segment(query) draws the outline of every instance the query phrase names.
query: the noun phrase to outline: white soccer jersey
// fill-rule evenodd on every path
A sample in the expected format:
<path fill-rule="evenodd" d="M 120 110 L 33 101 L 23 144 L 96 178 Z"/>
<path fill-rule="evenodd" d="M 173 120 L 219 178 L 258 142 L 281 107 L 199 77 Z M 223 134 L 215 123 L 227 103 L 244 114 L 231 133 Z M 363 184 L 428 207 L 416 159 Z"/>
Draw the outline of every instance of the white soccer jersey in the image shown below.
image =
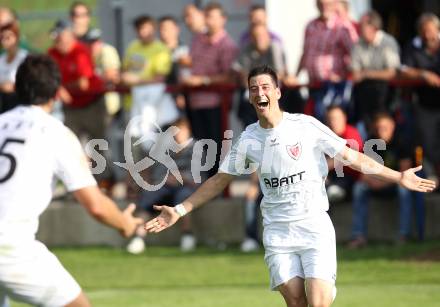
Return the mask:
<path fill-rule="evenodd" d="M 248 126 L 226 156 L 220 167 L 220 172 L 236 175 L 250 172 L 252 168 L 258 172 L 260 184 L 264 197 L 261 204 L 264 225 L 275 222 L 289 222 L 313 216 L 328 210 L 329 205 L 325 187 L 325 180 L 328 173 L 328 169 L 325 154 L 332 158 L 344 148 L 346 141 L 335 134 L 327 127 L 313 117 L 301 114 L 291 114 L 284 112 L 282 121 L 275 127 L 271 129 L 263 129 L 258 122 Z"/>
<path fill-rule="evenodd" d="M 88 186 L 95 185 L 96 181 L 91 174 L 87 161 L 77 137 L 59 121 L 37 106 L 20 106 L 0 116 L 0 244 L 13 244 L 34 239 L 38 226 L 38 218 L 50 203 L 54 179 L 54 175 L 63 181 L 69 191 L 73 191 Z"/>

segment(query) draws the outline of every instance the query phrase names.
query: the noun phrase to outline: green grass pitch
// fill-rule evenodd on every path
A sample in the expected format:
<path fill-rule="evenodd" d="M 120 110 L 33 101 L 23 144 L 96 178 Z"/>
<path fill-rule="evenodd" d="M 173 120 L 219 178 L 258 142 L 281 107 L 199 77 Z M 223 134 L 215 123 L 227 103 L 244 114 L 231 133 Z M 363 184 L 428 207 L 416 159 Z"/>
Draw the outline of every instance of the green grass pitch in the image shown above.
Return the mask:
<path fill-rule="evenodd" d="M 203 248 L 189 254 L 183 254 L 176 248 L 165 248 L 151 247 L 142 256 L 131 256 L 120 249 L 103 248 L 60 248 L 53 250 L 71 273 L 75 276 L 86 292 L 94 306 L 110 307 L 141 306 L 163 307 L 168 306 L 193 307 L 216 307 L 231 306 L 250 307 L 285 306 L 279 293 L 268 290 L 268 274 L 263 259 L 263 253 L 242 254 L 236 249 L 229 249 L 224 252 Z M 402 247 L 378 245 L 359 251 L 351 251 L 338 247 L 338 295 L 333 307 L 349 307 L 364 306 L 387 307 L 439 306 L 440 298 L 440 241 L 420 244 L 412 244 Z M 12 307 L 25 306 L 13 302 Z"/>

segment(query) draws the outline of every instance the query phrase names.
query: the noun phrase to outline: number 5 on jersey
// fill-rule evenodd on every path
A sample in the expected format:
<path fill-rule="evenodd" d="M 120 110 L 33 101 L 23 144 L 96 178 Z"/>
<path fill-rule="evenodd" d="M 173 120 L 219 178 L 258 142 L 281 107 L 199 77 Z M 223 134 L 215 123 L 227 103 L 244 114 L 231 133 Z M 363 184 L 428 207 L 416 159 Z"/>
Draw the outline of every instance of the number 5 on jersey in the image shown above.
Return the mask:
<path fill-rule="evenodd" d="M 17 164 L 16 158 L 10 153 L 6 152 L 5 153 L 6 146 L 10 143 L 24 144 L 25 140 L 21 139 L 11 138 L 6 138 L 2 145 L 0 147 L 0 160 L 2 156 L 3 157 L 9 161 L 9 169 L 3 177 L 0 177 L 0 183 L 3 183 L 10 179 L 13 175 L 15 171 Z"/>

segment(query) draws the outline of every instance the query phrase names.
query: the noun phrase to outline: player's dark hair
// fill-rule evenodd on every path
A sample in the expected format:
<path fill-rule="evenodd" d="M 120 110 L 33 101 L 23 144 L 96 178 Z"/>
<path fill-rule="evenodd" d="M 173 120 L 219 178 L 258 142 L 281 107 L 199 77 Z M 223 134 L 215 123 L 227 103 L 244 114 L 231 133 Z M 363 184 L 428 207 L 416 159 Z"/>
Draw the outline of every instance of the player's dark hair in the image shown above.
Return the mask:
<path fill-rule="evenodd" d="M 257 66 L 251 69 L 248 76 L 248 84 L 249 86 L 250 79 L 256 76 L 265 74 L 270 76 L 275 86 L 278 87 L 278 78 L 277 74 L 274 69 L 267 65 L 260 65 L 262 66 Z"/>
<path fill-rule="evenodd" d="M 48 55 L 38 54 L 34 54 L 26 57 L 26 58 L 17 70 L 15 88 L 20 104 L 31 105 L 37 105 L 44 104 L 55 97 L 58 89 L 61 83 L 61 75 L 57 65 Z"/>
<path fill-rule="evenodd" d="M 134 26 L 136 30 L 139 30 L 144 24 L 149 23 L 155 26 L 155 22 L 154 18 L 148 15 L 142 15 L 137 17 L 136 17 L 133 22 L 133 26 Z"/>

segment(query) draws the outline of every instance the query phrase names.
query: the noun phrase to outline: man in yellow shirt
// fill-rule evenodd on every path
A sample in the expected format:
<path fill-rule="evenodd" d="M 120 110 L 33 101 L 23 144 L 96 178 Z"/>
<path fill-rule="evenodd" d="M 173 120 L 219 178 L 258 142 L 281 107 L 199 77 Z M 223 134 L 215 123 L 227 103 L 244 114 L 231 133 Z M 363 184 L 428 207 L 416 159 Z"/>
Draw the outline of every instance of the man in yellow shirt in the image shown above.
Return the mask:
<path fill-rule="evenodd" d="M 151 17 L 147 15 L 138 16 L 134 21 L 134 26 L 137 33 L 137 39 L 131 42 L 126 50 L 123 62 L 122 82 L 126 85 L 131 87 L 136 86 L 164 82 L 166 76 L 169 72 L 171 68 L 171 55 L 169 49 L 161 42 L 155 38 L 155 20 Z M 129 107 L 132 103 L 125 101 L 125 107 Z"/>
<path fill-rule="evenodd" d="M 173 99 L 170 94 L 166 92 L 166 87 L 165 80 L 171 69 L 172 62 L 171 53 L 168 47 L 155 38 L 156 23 L 154 19 L 147 15 L 143 15 L 136 18 L 133 23 L 137 34 L 137 39 L 131 42 L 126 50 L 122 65 L 121 83 L 130 87 L 131 93 L 125 97 L 124 102 L 125 119 L 130 120 L 129 129 L 129 135 L 137 141 L 151 133 L 157 125 L 162 127 L 175 121 L 178 116 L 177 108 Z M 137 146 L 132 147 L 134 159 L 137 161 L 145 157 L 149 149 L 146 145 L 150 144 L 148 141 Z"/>

